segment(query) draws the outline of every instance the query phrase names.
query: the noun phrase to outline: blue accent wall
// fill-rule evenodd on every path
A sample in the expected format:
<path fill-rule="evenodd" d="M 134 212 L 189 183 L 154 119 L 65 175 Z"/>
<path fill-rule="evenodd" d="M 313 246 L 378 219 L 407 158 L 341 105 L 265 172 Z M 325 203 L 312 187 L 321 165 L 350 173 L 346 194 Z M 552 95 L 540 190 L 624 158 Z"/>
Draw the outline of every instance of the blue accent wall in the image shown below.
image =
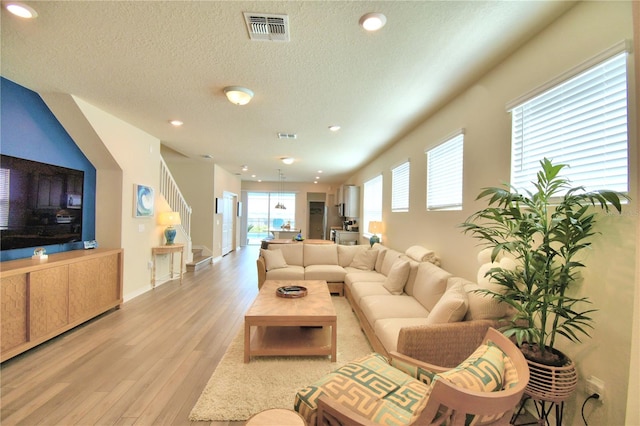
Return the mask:
<path fill-rule="evenodd" d="M 81 151 L 38 94 L 11 81 L 1 77 L 0 94 L 0 150 L 2 154 L 84 171 L 83 218 L 82 240 L 95 240 L 96 169 Z M 5 250 L 0 252 L 1 261 L 30 257 L 33 253 L 33 248 Z M 45 247 L 48 254 L 84 248 L 80 241 L 79 243 L 59 244 Z"/>

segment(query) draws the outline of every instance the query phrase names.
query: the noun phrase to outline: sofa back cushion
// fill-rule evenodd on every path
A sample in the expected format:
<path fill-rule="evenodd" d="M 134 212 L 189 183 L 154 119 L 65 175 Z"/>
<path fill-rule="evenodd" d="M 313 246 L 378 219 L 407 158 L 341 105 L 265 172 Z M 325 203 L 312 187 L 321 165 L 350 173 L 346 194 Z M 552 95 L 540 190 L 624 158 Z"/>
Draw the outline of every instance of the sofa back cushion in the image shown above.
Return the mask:
<path fill-rule="evenodd" d="M 352 262 L 356 254 L 369 249 L 369 245 L 344 245 L 341 244 L 337 245 L 338 257 L 338 264 L 343 267 L 349 266 Z"/>
<path fill-rule="evenodd" d="M 317 265 L 338 265 L 338 245 L 334 244 L 303 244 L 304 250 L 304 266 Z"/>
<path fill-rule="evenodd" d="M 415 281 L 413 291 L 413 296 L 430 312 L 445 292 L 447 287 L 447 282 L 451 274 L 435 265 L 428 262 L 422 262 L 418 267 L 417 275 Z"/>
<path fill-rule="evenodd" d="M 281 251 L 286 262 L 289 265 L 303 266 L 303 243 L 290 243 L 288 244 L 270 244 L 267 250 L 279 250 Z"/>

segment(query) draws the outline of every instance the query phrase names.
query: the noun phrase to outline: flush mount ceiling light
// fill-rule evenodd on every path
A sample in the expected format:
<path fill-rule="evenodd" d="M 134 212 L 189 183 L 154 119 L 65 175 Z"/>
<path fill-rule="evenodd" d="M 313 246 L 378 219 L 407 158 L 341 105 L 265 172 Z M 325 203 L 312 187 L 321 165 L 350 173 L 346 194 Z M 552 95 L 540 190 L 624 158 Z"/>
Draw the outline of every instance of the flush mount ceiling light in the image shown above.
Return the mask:
<path fill-rule="evenodd" d="M 250 102 L 254 94 L 250 89 L 238 86 L 228 86 L 223 89 L 226 96 L 229 101 L 234 104 L 239 105 L 244 105 Z"/>
<path fill-rule="evenodd" d="M 386 23 L 386 16 L 381 13 L 367 13 L 360 18 L 359 23 L 365 30 L 370 31 L 376 31 L 383 27 Z"/>
<path fill-rule="evenodd" d="M 6 4 L 5 8 L 11 13 L 17 16 L 22 18 L 29 19 L 36 18 L 38 15 L 36 11 L 31 7 L 21 3 L 11 2 Z"/>
<path fill-rule="evenodd" d="M 289 165 L 293 164 L 294 160 L 295 161 L 293 157 L 282 157 L 281 160 L 284 164 Z"/>

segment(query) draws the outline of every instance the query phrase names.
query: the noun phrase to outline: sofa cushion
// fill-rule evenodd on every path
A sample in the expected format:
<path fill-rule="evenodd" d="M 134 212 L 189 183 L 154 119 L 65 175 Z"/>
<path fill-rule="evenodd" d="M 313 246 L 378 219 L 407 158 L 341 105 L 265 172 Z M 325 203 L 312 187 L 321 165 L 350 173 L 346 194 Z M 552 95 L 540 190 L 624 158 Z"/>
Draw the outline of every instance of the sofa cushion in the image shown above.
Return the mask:
<path fill-rule="evenodd" d="M 358 252 L 354 257 L 352 261 L 349 266 L 358 269 L 370 271 L 374 269 L 378 254 L 378 250 L 369 249 L 371 250 L 363 250 Z"/>
<path fill-rule="evenodd" d="M 338 265 L 310 265 L 305 267 L 304 278 L 306 280 L 324 280 L 328 282 L 343 282 L 346 272 L 344 268 Z"/>
<path fill-rule="evenodd" d="M 405 295 L 372 295 L 370 296 L 362 297 L 360 301 L 360 307 L 365 317 L 373 328 L 377 320 L 389 318 L 427 318 L 428 312 L 415 298 Z"/>
<path fill-rule="evenodd" d="M 413 291 L 413 295 L 428 311 L 432 310 L 445 291 L 447 286 L 447 281 L 451 274 L 435 265 L 427 262 L 424 262 L 419 265 Z"/>
<path fill-rule="evenodd" d="M 283 255 L 282 250 L 278 249 L 270 250 L 261 249 L 261 256 L 264 257 L 266 270 L 268 271 L 281 268 L 284 268 L 288 266 L 286 261 Z"/>
<path fill-rule="evenodd" d="M 304 248 L 304 266 L 317 265 L 338 265 L 338 252 L 337 245 L 333 244 L 303 244 Z"/>
<path fill-rule="evenodd" d="M 287 244 L 270 244 L 267 250 L 281 250 L 287 264 L 290 265 L 304 266 L 303 263 L 303 248 L 304 244 L 300 243 L 289 243 Z"/>
<path fill-rule="evenodd" d="M 372 249 L 378 250 L 378 257 L 376 261 L 376 264 L 374 268 L 375 271 L 381 273 L 382 268 L 382 264 L 385 256 L 388 249 L 387 247 L 379 243 L 375 243 L 372 247 Z"/>
<path fill-rule="evenodd" d="M 302 266 L 294 265 L 290 265 L 285 268 L 281 268 L 269 271 L 266 272 L 266 280 L 305 280 L 305 271 Z"/>
<path fill-rule="evenodd" d="M 404 292 L 411 296 L 414 295 L 413 291 L 417 274 L 418 269 L 420 262 L 414 260 L 405 255 L 401 255 L 399 259 L 404 259 L 408 260 L 410 267 L 409 276 L 408 274 L 407 282 L 404 288 Z"/>
<path fill-rule="evenodd" d="M 400 330 L 405 327 L 426 325 L 428 321 L 428 317 L 419 317 L 415 318 L 393 318 L 381 319 L 376 322 L 374 329 L 375 334 L 388 352 L 397 351 L 397 346 Z"/>
<path fill-rule="evenodd" d="M 443 379 L 448 381 L 457 386 L 474 391 L 485 392 L 493 392 L 503 389 L 503 383 L 505 366 L 504 361 L 505 356 L 501 349 L 490 341 L 480 346 L 463 362 L 453 369 L 436 375 L 435 379 Z"/>
<path fill-rule="evenodd" d="M 436 324 L 456 322 L 463 320 L 468 308 L 468 299 L 467 294 L 462 283 L 458 282 L 448 288 L 434 307 L 429 313 L 427 320 L 427 324 Z"/>
<path fill-rule="evenodd" d="M 430 386 L 389 365 L 387 361 L 381 354 L 371 354 L 365 357 L 355 360 L 332 372 L 310 385 L 298 391 L 294 401 L 294 408 L 305 420 L 307 425 L 315 425 L 317 418 L 317 398 L 324 395 L 346 406 L 377 424 L 384 424 L 389 426 L 413 424 L 424 410 L 431 390 Z"/>
<path fill-rule="evenodd" d="M 383 286 L 381 282 L 374 282 L 361 281 L 350 284 L 349 289 L 353 300 L 359 307 L 362 297 L 374 295 L 390 295 L 389 291 Z"/>
<path fill-rule="evenodd" d="M 341 244 L 337 245 L 338 257 L 338 264 L 343 267 L 349 266 L 352 262 L 355 256 L 362 251 L 366 251 L 370 248 L 366 245 L 346 245 Z"/>
<path fill-rule="evenodd" d="M 393 249 L 387 249 L 385 253 L 380 272 L 384 275 L 388 276 L 391 269 L 396 260 L 403 254 Z"/>
<path fill-rule="evenodd" d="M 410 267 L 408 260 L 397 259 L 391 268 L 383 285 L 390 293 L 396 295 L 400 295 L 404 293 L 404 287 L 406 283 L 409 273 Z"/>

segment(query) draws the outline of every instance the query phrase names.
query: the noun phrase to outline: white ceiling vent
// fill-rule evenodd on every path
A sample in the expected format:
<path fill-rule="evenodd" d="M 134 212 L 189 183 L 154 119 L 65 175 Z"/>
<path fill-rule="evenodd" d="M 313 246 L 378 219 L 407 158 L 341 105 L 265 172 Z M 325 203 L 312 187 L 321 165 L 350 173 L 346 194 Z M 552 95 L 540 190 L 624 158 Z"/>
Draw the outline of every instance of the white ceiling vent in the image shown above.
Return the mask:
<path fill-rule="evenodd" d="M 266 41 L 290 41 L 290 35 L 288 17 L 287 15 L 279 15 L 269 14 L 251 13 L 245 12 L 244 15 L 249 35 L 251 40 Z"/>

